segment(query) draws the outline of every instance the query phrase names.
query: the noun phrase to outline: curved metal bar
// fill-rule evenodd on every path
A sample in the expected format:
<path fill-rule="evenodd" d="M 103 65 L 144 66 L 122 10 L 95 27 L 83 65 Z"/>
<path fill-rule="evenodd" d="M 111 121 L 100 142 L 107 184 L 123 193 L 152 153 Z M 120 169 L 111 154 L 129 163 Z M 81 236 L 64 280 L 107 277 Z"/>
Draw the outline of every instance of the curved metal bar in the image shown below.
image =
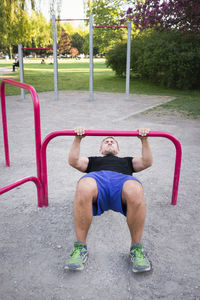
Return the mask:
<path fill-rule="evenodd" d="M 158 131 L 150 131 L 147 136 L 152 137 L 163 137 L 168 139 L 172 141 L 175 147 L 176 151 L 175 167 L 174 172 L 174 177 L 172 193 L 171 204 L 176 205 L 177 203 L 178 189 L 180 174 L 182 151 L 180 142 L 172 135 L 166 132 Z M 54 138 L 58 136 L 74 136 L 77 134 L 72 130 L 65 130 L 63 131 L 56 131 L 51 133 L 46 136 L 42 143 L 41 148 L 41 178 L 43 187 L 44 195 L 44 205 L 48 207 L 48 193 L 47 170 L 47 162 L 46 151 L 48 143 Z M 138 131 L 109 131 L 97 130 L 99 131 L 93 130 L 85 130 L 85 136 L 139 136 Z"/>
<path fill-rule="evenodd" d="M 35 135 L 36 157 L 37 172 L 37 176 L 40 181 L 41 179 L 41 165 L 40 156 L 41 140 L 41 136 L 40 115 L 40 108 L 38 96 L 34 88 L 30 85 L 29 85 L 15 81 L 10 79 L 5 78 L 1 80 L 0 90 L 1 100 L 2 116 L 3 130 L 4 142 L 5 156 L 6 166 L 10 167 L 9 148 L 8 140 L 7 123 L 6 111 L 5 94 L 5 85 L 6 83 L 21 88 L 28 90 L 30 93 L 32 98 L 34 110 L 34 115 Z"/>
<path fill-rule="evenodd" d="M 37 189 L 37 195 L 38 203 L 38 207 L 43 207 L 43 192 L 42 185 L 38 178 L 33 176 L 25 178 L 24 178 L 16 182 L 6 186 L 2 188 L 0 188 L 0 194 L 2 194 L 19 186 L 25 183 L 30 181 L 34 182 Z"/>

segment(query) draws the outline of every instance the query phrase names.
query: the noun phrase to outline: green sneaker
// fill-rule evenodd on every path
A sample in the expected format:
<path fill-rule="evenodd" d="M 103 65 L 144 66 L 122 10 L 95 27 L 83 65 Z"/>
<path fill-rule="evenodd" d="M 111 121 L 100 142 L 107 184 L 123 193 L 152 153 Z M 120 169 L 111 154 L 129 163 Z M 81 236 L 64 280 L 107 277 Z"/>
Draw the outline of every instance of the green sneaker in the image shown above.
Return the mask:
<path fill-rule="evenodd" d="M 143 244 L 136 243 L 131 247 L 130 251 L 131 261 L 133 262 L 133 266 L 132 271 L 135 272 L 143 272 L 150 271 L 151 269 L 151 265 L 143 250 L 142 245 Z"/>
<path fill-rule="evenodd" d="M 88 255 L 87 247 L 85 244 L 84 246 L 82 242 L 75 242 L 74 244 L 74 248 L 70 256 L 71 256 L 70 259 L 68 259 L 64 268 L 64 269 L 73 270 L 82 270 L 84 269 L 84 265 L 83 264 L 87 261 Z"/>

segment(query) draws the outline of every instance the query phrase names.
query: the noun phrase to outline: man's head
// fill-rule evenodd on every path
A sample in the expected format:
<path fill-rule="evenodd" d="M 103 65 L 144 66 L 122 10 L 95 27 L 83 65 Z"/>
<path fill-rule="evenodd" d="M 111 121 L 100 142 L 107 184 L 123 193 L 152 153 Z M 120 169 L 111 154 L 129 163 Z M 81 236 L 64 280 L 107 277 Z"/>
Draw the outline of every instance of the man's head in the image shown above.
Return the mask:
<path fill-rule="evenodd" d="M 118 143 L 113 137 L 109 136 L 109 137 L 104 138 L 101 143 L 100 149 L 100 153 L 104 156 L 111 154 L 112 155 L 117 155 L 119 152 L 119 147 Z"/>

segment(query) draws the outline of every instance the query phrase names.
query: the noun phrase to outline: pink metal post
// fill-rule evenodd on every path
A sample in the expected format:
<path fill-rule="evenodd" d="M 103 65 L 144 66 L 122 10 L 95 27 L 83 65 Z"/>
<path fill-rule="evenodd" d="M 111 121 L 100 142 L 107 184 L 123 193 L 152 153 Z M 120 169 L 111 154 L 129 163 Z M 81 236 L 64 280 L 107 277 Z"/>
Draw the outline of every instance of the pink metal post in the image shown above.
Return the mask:
<path fill-rule="evenodd" d="M 182 151 L 180 142 L 173 136 L 167 132 L 157 131 L 150 131 L 148 134 L 149 137 L 162 137 L 170 139 L 174 143 L 176 150 L 176 157 L 175 162 L 174 177 L 172 195 L 171 204 L 176 205 L 177 203 L 178 189 L 180 174 Z M 47 170 L 47 164 L 46 151 L 48 143 L 54 138 L 58 136 L 74 136 L 77 134 L 72 130 L 65 130 L 63 131 L 56 131 L 49 134 L 45 138 L 42 143 L 41 150 L 41 175 L 43 187 L 44 195 L 44 205 L 48 207 L 48 193 Z M 105 131 L 85 130 L 85 136 L 139 136 L 138 131 Z"/>
<path fill-rule="evenodd" d="M 2 114 L 3 129 L 4 143 L 5 154 L 6 166 L 10 166 L 9 151 L 8 137 L 7 128 L 6 107 L 5 100 L 5 85 L 6 83 L 12 85 L 25 89 L 29 91 L 32 97 L 33 104 L 34 110 L 34 114 L 35 134 L 36 156 L 37 172 L 37 176 L 40 181 L 41 177 L 41 167 L 40 156 L 41 140 L 41 136 L 40 115 L 40 109 L 38 96 L 35 90 L 32 86 L 22 83 L 9 79 L 4 78 L 6 79 L 2 79 L 0 87 L 1 102 Z"/>
<path fill-rule="evenodd" d="M 41 182 L 41 163 L 40 159 L 41 139 L 40 114 L 40 109 L 38 96 L 35 90 L 32 86 L 22 83 L 9 79 L 4 78 L 6 79 L 2 79 L 0 87 L 1 104 L 2 112 L 3 133 L 4 139 L 5 158 L 6 162 L 6 166 L 10 166 L 9 151 L 8 137 L 7 126 L 6 109 L 5 96 L 5 83 L 19 87 L 28 90 L 31 94 L 33 102 L 34 112 L 35 135 L 36 155 L 37 177 L 28 177 L 18 181 L 12 184 L 7 186 L 0 189 L 0 194 L 1 194 L 10 190 L 28 181 L 32 181 L 36 184 L 38 196 L 38 206 L 41 207 L 43 206 L 43 192 Z"/>
<path fill-rule="evenodd" d="M 23 184 L 30 181 L 34 182 L 37 189 L 38 206 L 39 207 L 43 207 L 43 192 L 42 185 L 38 178 L 33 176 L 32 177 L 28 177 L 20 180 L 12 184 L 6 186 L 2 188 L 0 188 L 0 195 L 10 190 L 14 189 L 14 188 Z"/>

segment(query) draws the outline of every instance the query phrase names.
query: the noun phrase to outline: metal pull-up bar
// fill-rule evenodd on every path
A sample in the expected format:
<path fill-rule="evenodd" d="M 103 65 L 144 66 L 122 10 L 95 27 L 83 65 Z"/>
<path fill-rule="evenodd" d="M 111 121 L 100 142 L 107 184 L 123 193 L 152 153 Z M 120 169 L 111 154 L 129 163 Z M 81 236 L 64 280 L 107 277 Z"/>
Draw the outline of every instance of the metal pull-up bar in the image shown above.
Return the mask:
<path fill-rule="evenodd" d="M 56 21 L 89 21 L 89 19 L 85 18 L 81 18 L 83 19 L 56 19 Z"/>
<path fill-rule="evenodd" d="M 26 47 L 22 47 L 22 50 L 53 50 L 53 48 L 34 48 Z"/>
<path fill-rule="evenodd" d="M 53 48 L 49 48 L 48 46 L 48 48 L 36 47 L 22 47 L 22 44 L 19 44 L 18 47 L 18 55 L 19 61 L 20 77 L 20 82 L 23 83 L 24 83 L 24 72 L 23 55 L 23 50 L 49 50 L 53 51 Z M 25 93 L 23 88 L 21 88 L 21 98 L 24 99 L 25 97 Z"/>
<path fill-rule="evenodd" d="M 127 26 L 118 26 L 114 25 L 108 26 L 95 26 L 97 25 L 93 26 L 93 28 L 117 28 L 115 29 L 123 28 L 127 28 Z"/>
<path fill-rule="evenodd" d="M 174 177 L 172 193 L 171 204 L 176 206 L 177 202 L 178 190 L 181 166 L 182 150 L 180 142 L 172 135 L 166 132 L 158 131 L 151 131 L 146 135 L 149 137 L 163 137 L 168 139 L 172 141 L 175 147 L 176 151 L 176 155 L 174 173 Z M 63 131 L 56 131 L 49 134 L 45 138 L 42 143 L 41 150 L 41 178 L 43 187 L 44 195 L 44 205 L 48 207 L 48 193 L 47 170 L 47 161 L 46 152 L 48 143 L 54 138 L 60 136 L 73 136 L 77 135 L 74 130 L 65 130 Z M 86 130 L 84 136 L 124 136 L 128 137 L 139 136 L 139 131 L 118 131 Z"/>
<path fill-rule="evenodd" d="M 54 70 L 54 89 L 55 97 L 56 101 L 59 97 L 58 93 L 58 71 L 57 50 L 57 33 L 56 22 L 59 21 L 88 21 L 89 19 L 89 100 L 93 101 L 94 99 L 94 94 L 93 96 L 94 89 L 93 84 L 94 80 L 93 79 L 94 75 L 93 68 L 93 29 L 96 28 L 106 28 L 117 29 L 124 28 L 128 29 L 127 40 L 127 49 L 126 70 L 126 90 L 125 88 L 126 96 L 126 100 L 130 99 L 129 98 L 130 84 L 130 68 L 131 46 L 131 24 L 132 23 L 128 22 L 128 26 L 119 26 L 115 25 L 101 26 L 93 26 L 93 15 L 91 14 L 88 19 L 56 19 L 55 15 L 52 16 L 53 41 L 53 48 Z"/>

